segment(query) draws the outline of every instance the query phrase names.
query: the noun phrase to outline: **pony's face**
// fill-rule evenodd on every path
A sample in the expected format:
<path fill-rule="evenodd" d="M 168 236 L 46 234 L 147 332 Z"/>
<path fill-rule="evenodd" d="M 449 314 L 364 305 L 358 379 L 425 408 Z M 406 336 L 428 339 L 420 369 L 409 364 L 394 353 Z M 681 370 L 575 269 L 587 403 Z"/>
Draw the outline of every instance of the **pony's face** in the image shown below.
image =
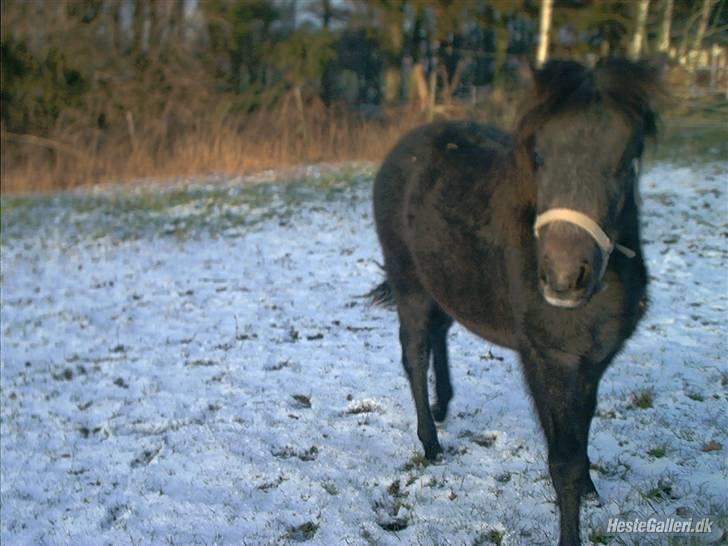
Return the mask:
<path fill-rule="evenodd" d="M 538 241 L 538 280 L 541 293 L 549 304 L 567 309 L 583 306 L 602 287 L 602 280 L 613 246 L 620 241 L 620 217 L 627 201 L 635 190 L 642 145 L 641 139 L 620 114 L 603 107 L 561 115 L 546 123 L 534 134 L 532 151 L 537 183 L 537 219 L 535 230 Z"/>

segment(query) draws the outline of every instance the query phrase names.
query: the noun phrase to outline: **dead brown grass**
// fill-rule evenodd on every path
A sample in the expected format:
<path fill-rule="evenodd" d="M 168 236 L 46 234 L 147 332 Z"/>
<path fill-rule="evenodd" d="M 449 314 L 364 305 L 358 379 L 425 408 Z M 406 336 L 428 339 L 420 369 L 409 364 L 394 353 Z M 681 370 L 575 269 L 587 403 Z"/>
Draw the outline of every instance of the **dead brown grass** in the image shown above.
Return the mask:
<path fill-rule="evenodd" d="M 126 126 L 103 131 L 98 129 L 81 130 L 59 129 L 45 136 L 2 133 L 1 189 L 3 193 L 62 190 L 108 182 L 119 182 L 143 178 L 164 179 L 202 176 L 213 172 L 234 175 L 287 166 L 328 161 L 366 160 L 379 161 L 406 131 L 427 121 L 427 114 L 415 108 L 405 107 L 368 115 L 310 104 L 302 112 L 285 104 L 279 108 L 250 115 L 229 116 L 221 120 L 204 118 L 185 123 L 183 127 L 175 127 L 173 122 L 138 120 L 128 113 Z M 437 118 L 484 117 L 507 124 L 512 113 L 512 104 L 498 100 L 475 109 L 461 106 L 438 110 Z"/>

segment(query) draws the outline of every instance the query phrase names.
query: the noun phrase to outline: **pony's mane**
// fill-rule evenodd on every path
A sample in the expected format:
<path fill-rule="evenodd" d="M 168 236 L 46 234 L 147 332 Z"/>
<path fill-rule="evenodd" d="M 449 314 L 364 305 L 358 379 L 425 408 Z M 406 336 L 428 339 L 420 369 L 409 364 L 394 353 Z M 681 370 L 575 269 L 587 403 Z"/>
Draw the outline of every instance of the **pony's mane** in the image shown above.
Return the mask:
<path fill-rule="evenodd" d="M 617 110 L 634 128 L 640 128 L 645 136 L 654 136 L 657 131 L 657 104 L 666 97 L 661 84 L 660 70 L 646 62 L 638 62 L 617 58 L 609 58 L 599 61 L 593 69 L 573 61 L 553 60 L 534 73 L 534 86 L 525 103 L 525 108 L 515 131 L 518 141 L 526 142 L 548 121 L 563 114 L 582 111 L 598 105 Z"/>

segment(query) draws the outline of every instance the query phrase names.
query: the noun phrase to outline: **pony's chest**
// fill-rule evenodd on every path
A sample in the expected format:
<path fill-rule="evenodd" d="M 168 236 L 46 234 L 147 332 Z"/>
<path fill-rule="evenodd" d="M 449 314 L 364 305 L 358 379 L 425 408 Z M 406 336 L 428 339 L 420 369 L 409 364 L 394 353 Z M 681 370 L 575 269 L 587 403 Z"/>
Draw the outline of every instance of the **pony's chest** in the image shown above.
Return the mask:
<path fill-rule="evenodd" d="M 628 285 L 613 273 L 605 278 L 608 286 L 605 290 L 595 295 L 585 307 L 577 310 L 561 309 L 550 306 L 539 298 L 535 298 L 524 315 L 524 331 L 529 339 L 530 344 L 543 350 L 556 350 L 563 353 L 586 358 L 591 361 L 598 362 L 614 354 L 632 333 L 641 315 L 645 300 L 645 284 Z"/>

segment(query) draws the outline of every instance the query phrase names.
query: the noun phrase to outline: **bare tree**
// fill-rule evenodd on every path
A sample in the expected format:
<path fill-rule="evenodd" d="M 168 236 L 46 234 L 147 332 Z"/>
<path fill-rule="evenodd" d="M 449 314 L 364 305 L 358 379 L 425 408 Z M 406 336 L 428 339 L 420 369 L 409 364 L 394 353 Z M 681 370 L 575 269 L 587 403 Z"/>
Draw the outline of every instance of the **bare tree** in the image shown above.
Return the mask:
<path fill-rule="evenodd" d="M 159 12 L 160 6 L 157 0 L 149 0 L 148 8 L 149 10 L 149 30 L 148 43 L 150 52 L 156 53 L 160 43 L 160 29 Z"/>
<path fill-rule="evenodd" d="M 111 3 L 111 13 L 113 33 L 113 41 L 114 47 L 117 52 L 121 51 L 123 47 L 123 28 L 121 12 L 122 10 L 122 5 L 120 1 L 116 1 Z"/>
<path fill-rule="evenodd" d="M 142 55 L 144 48 L 144 41 L 145 11 L 146 3 L 142 0 L 135 0 L 134 7 L 132 24 L 133 30 L 133 45 L 132 49 L 135 55 Z"/>
<path fill-rule="evenodd" d="M 637 7 L 637 13 L 633 35 L 628 50 L 628 56 L 633 59 L 637 59 L 641 56 L 642 48 L 645 38 L 645 30 L 649 6 L 649 0 L 639 0 Z"/>
<path fill-rule="evenodd" d="M 169 24 L 171 32 L 174 36 L 174 40 L 172 40 L 178 44 L 183 42 L 186 21 L 185 20 L 185 3 L 182 1 L 178 1 L 173 3 L 170 15 L 170 20 Z"/>
<path fill-rule="evenodd" d="M 539 38 L 537 56 L 537 65 L 542 66 L 546 61 L 548 57 L 549 39 L 552 18 L 553 4 L 553 0 L 542 0 L 541 5 Z"/>
<path fill-rule="evenodd" d="M 695 35 L 692 47 L 693 52 L 697 52 L 702 46 L 702 44 L 707 28 L 714 0 L 704 0 L 703 2 L 699 25 Z"/>
<path fill-rule="evenodd" d="M 330 27 L 331 20 L 333 16 L 333 9 L 331 0 L 321 0 L 320 4 L 322 23 L 323 29 L 329 29 Z"/>
<path fill-rule="evenodd" d="M 674 0 L 663 0 L 663 9 L 658 44 L 658 48 L 659 52 L 668 53 L 670 46 L 672 15 L 674 4 Z"/>

